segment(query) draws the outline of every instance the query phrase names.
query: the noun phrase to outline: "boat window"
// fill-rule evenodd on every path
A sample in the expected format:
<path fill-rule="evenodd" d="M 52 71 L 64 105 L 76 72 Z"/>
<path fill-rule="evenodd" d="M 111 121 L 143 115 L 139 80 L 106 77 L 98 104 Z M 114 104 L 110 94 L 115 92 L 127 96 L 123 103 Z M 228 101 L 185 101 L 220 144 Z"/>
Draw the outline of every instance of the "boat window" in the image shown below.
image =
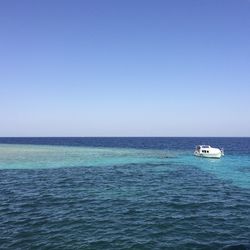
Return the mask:
<path fill-rule="evenodd" d="M 202 150 L 202 153 L 209 153 L 209 151 L 207 150 Z"/>

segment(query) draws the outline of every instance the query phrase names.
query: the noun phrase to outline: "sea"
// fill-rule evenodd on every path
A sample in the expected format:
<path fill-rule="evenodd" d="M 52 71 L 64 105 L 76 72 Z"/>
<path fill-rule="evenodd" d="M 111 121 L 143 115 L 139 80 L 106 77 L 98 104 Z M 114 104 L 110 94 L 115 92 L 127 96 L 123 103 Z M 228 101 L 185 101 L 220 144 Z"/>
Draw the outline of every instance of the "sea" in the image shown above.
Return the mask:
<path fill-rule="evenodd" d="M 250 249 L 250 138 L 204 138 L 175 137 L 92 138 L 51 138 L 6 138 L 0 138 L 0 249 L 149 249 L 216 249 L 233 250 Z M 224 148 L 225 156 L 219 159 L 200 158 L 193 155 L 194 147 L 199 144 L 208 144 L 215 147 Z"/>

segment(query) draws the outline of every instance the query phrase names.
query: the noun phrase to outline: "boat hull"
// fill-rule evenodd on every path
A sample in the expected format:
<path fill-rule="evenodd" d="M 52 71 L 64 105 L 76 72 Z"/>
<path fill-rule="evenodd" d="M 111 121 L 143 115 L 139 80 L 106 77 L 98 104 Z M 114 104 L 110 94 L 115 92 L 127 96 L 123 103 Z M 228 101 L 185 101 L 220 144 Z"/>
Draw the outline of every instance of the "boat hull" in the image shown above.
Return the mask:
<path fill-rule="evenodd" d="M 211 158 L 217 158 L 217 159 L 221 158 L 222 154 L 221 152 L 217 153 L 206 154 L 195 152 L 194 155 L 198 157 Z"/>

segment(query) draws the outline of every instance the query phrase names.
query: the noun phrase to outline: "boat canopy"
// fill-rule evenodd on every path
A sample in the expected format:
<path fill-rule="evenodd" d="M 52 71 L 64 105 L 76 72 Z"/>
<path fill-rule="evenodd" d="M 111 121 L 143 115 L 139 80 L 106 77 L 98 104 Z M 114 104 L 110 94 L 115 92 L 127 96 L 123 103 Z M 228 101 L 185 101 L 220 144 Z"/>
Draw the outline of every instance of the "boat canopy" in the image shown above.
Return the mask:
<path fill-rule="evenodd" d="M 211 148 L 210 145 L 200 145 L 201 148 Z"/>

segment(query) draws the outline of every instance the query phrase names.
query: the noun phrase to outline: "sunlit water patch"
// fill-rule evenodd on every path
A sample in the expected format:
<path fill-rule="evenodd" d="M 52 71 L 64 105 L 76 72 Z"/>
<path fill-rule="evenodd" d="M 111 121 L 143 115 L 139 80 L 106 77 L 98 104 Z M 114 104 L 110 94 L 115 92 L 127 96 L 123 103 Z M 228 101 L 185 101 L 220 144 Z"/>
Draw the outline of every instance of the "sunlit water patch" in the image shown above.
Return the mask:
<path fill-rule="evenodd" d="M 146 150 L 122 148 L 112 148 L 90 147 L 81 147 L 59 146 L 49 146 L 27 145 L 14 145 L 0 144 L 0 169 L 26 169 L 49 168 L 68 167 L 91 166 L 97 166 L 120 165 L 128 164 L 149 163 L 163 163 L 167 157 L 174 157 L 179 153 L 159 150 Z"/>

